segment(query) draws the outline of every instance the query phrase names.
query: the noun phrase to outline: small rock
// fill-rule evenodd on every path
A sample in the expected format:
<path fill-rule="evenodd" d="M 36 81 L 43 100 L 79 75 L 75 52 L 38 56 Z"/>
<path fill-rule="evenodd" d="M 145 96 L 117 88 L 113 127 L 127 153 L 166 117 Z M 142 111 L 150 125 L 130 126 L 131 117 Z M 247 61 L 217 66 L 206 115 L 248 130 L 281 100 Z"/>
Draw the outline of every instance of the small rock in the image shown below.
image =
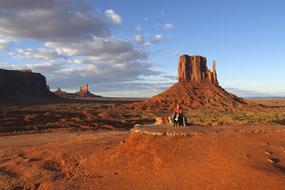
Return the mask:
<path fill-rule="evenodd" d="M 271 164 L 275 164 L 281 161 L 277 158 L 268 158 L 268 160 Z"/>

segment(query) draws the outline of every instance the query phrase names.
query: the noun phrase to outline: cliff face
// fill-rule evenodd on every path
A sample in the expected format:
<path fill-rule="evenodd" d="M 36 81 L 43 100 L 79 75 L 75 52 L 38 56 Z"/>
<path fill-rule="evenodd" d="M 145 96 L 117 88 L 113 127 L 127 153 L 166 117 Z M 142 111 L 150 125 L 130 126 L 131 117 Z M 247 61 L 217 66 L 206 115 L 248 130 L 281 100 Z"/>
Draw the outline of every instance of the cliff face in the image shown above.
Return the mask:
<path fill-rule="evenodd" d="M 49 89 L 48 88 L 46 84 L 46 80 L 44 76 L 38 73 L 34 73 L 30 71 L 26 70 L 24 71 L 20 71 L 8 70 L 0 69 L 0 87 L 3 89 L 10 89 L 15 88 L 13 89 L 26 88 L 33 88 L 40 89 L 45 91 Z"/>
<path fill-rule="evenodd" d="M 183 55 L 179 57 L 178 68 L 178 82 L 209 82 L 211 83 L 218 84 L 217 76 L 216 71 L 216 64 L 214 61 L 212 71 L 208 69 L 207 64 L 207 60 L 205 57 L 199 56 L 193 56 Z"/>
<path fill-rule="evenodd" d="M 0 101 L 5 103 L 12 102 L 41 102 L 50 99 L 57 98 L 54 94 L 50 92 L 48 86 L 47 86 L 45 77 L 39 73 L 34 73 L 28 70 L 23 71 L 9 70 L 0 69 Z"/>

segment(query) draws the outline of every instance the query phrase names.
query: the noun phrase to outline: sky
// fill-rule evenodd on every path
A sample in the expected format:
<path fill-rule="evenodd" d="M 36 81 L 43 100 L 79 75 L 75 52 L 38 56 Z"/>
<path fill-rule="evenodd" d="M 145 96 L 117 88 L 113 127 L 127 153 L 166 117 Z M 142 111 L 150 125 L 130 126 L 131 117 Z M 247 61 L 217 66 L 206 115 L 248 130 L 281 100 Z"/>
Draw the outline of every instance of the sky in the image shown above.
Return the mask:
<path fill-rule="evenodd" d="M 162 91 L 177 81 L 177 66 L 179 55 L 183 54 L 207 56 L 208 65 L 210 69 L 212 60 L 216 60 L 218 77 L 221 86 L 227 90 L 243 97 L 270 96 L 285 96 L 284 74 L 285 66 L 285 1 L 279 0 L 175 0 L 151 0 L 79 0 L 0 0 L 0 68 L 9 69 L 30 69 L 34 72 L 39 72 L 44 75 L 51 90 L 59 87 L 69 92 L 78 91 L 81 84 L 88 83 L 91 91 L 97 94 L 105 96 L 136 97 L 149 97 Z"/>

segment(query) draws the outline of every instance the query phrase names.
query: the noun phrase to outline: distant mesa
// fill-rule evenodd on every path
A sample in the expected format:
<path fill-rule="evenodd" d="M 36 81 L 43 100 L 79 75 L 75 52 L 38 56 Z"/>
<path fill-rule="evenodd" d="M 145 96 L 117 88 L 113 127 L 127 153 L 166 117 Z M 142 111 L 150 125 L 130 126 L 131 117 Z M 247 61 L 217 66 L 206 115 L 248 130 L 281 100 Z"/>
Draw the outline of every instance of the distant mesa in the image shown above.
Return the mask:
<path fill-rule="evenodd" d="M 216 63 L 217 62 L 213 61 L 212 70 L 209 70 L 207 66 L 207 58 L 200 56 L 195 56 L 183 55 L 179 57 L 178 66 L 178 82 L 173 85 L 163 92 L 151 98 L 140 103 L 136 103 L 132 105 L 136 109 L 155 109 L 161 110 L 173 109 L 177 103 L 178 104 L 195 109 L 207 108 L 211 108 L 227 110 L 238 109 L 242 108 L 248 104 L 245 100 L 234 95 L 224 90 L 219 84 L 216 71 Z"/>
<path fill-rule="evenodd" d="M 68 93 L 64 91 L 61 90 L 61 88 L 58 88 L 55 92 L 54 90 L 54 94 L 56 94 L 58 96 L 65 98 L 96 98 L 101 97 L 103 96 L 96 95 L 90 92 L 89 89 L 88 84 L 85 84 L 81 86 L 79 91 L 74 93 Z"/>
<path fill-rule="evenodd" d="M 0 69 L 0 102 L 3 103 L 38 103 L 50 101 L 60 99 L 52 93 L 46 83 L 45 77 L 39 73 L 34 73 L 30 70 L 10 70 Z"/>
<path fill-rule="evenodd" d="M 88 84 L 85 84 L 81 86 L 79 92 L 76 93 L 80 96 L 78 97 L 87 97 L 91 98 L 100 97 L 100 96 L 93 94 L 89 91 L 89 89 Z"/>

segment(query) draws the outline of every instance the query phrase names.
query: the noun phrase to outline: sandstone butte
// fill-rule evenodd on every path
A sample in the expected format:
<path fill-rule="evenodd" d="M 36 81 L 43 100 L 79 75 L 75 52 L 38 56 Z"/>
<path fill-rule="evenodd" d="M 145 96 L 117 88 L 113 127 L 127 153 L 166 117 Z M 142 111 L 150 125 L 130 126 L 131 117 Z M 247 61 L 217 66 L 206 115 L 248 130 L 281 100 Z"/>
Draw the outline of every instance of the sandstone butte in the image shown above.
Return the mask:
<path fill-rule="evenodd" d="M 195 56 L 183 55 L 179 57 L 178 66 L 178 82 L 174 84 L 163 92 L 148 99 L 140 103 L 131 104 L 130 107 L 134 109 L 142 109 L 165 110 L 172 110 L 177 104 L 181 104 L 185 107 L 189 107 L 194 109 L 209 108 L 219 109 L 226 110 L 230 110 L 241 109 L 249 105 L 244 99 L 240 98 L 235 95 L 228 92 L 220 86 L 218 80 L 216 70 L 216 63 L 217 62 L 213 61 L 212 70 L 208 69 L 207 64 L 207 58 L 200 56 Z"/>
<path fill-rule="evenodd" d="M 10 70 L 0 69 L 0 90 L 1 88 L 0 97 L 0 102 L 7 103 L 38 103 L 56 100 L 60 99 L 48 89 L 50 88 L 47 86 L 45 77 L 39 73 L 34 73 L 29 70 L 21 70 L 23 71 L 15 70 Z"/>
<path fill-rule="evenodd" d="M 98 95 L 92 94 L 89 90 L 88 84 L 83 84 L 85 85 L 80 86 L 80 90 L 78 92 L 74 93 L 68 93 L 64 91 L 61 90 L 61 88 L 58 88 L 55 92 L 54 90 L 54 94 L 56 94 L 58 96 L 69 99 L 69 98 L 73 99 L 71 98 L 93 98 L 102 97 Z"/>
<path fill-rule="evenodd" d="M 78 95 L 80 96 L 78 97 L 88 97 L 92 98 L 99 97 L 101 97 L 94 94 L 92 94 L 89 90 L 88 84 L 85 84 L 81 86 L 79 92 L 75 93 Z"/>

